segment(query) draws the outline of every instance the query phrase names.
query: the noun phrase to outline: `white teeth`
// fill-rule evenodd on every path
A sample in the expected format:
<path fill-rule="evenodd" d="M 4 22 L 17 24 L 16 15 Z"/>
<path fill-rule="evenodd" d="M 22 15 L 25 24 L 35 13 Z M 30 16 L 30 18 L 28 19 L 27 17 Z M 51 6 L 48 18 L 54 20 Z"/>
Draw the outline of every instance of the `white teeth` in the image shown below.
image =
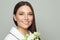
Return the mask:
<path fill-rule="evenodd" d="M 24 24 L 28 24 L 30 22 L 23 22 Z"/>

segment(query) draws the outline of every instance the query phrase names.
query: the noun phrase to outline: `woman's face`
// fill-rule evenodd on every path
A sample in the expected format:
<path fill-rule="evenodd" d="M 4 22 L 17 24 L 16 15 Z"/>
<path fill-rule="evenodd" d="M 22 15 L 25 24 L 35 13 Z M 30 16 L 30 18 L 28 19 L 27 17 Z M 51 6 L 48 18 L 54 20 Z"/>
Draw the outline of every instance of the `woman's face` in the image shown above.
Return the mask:
<path fill-rule="evenodd" d="M 17 11 L 16 15 L 14 15 L 14 18 L 16 22 L 17 20 L 18 27 L 26 29 L 32 24 L 33 19 L 33 15 L 32 11 L 29 6 L 25 5 L 21 6 Z"/>

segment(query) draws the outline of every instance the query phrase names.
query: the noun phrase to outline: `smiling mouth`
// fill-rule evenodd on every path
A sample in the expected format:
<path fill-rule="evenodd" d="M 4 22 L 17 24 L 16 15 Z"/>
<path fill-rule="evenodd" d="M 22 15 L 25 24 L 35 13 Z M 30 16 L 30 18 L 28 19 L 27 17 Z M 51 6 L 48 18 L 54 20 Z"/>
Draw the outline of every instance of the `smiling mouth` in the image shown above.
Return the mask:
<path fill-rule="evenodd" d="M 26 25 L 30 24 L 29 23 L 29 21 L 24 21 L 23 23 Z"/>

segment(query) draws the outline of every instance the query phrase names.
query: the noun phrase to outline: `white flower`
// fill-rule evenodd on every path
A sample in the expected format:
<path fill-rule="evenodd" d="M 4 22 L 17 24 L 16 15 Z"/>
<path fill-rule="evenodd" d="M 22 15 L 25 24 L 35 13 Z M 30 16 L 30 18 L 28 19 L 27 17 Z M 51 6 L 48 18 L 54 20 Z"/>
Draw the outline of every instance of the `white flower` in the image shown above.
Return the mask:
<path fill-rule="evenodd" d="M 34 40 L 38 40 L 40 39 L 36 39 Z"/>
<path fill-rule="evenodd" d="M 31 34 L 28 38 L 28 40 L 34 40 L 34 34 Z"/>
<path fill-rule="evenodd" d="M 39 34 L 36 32 L 34 32 L 34 33 L 28 36 L 26 33 L 26 37 L 25 35 L 23 40 L 39 40 Z"/>
<path fill-rule="evenodd" d="M 39 38 L 39 34 L 36 32 L 34 32 L 34 35 L 37 40 Z"/>

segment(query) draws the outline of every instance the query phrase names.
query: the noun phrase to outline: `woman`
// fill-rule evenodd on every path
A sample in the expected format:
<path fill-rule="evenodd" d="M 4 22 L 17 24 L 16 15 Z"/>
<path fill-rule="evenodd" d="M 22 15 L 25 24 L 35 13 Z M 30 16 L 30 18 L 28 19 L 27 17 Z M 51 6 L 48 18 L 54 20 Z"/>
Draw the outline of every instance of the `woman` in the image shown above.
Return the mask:
<path fill-rule="evenodd" d="M 17 27 L 13 27 L 9 33 L 4 40 L 23 40 L 24 36 L 24 35 L 28 34 L 29 36 L 33 33 L 36 32 L 36 28 L 35 21 L 34 11 L 30 3 L 25 1 L 20 1 L 22 2 L 17 3 L 14 9 L 13 16 L 14 23 L 15 23 Z M 40 39 L 39 38 L 39 40 L 40 40 Z"/>

